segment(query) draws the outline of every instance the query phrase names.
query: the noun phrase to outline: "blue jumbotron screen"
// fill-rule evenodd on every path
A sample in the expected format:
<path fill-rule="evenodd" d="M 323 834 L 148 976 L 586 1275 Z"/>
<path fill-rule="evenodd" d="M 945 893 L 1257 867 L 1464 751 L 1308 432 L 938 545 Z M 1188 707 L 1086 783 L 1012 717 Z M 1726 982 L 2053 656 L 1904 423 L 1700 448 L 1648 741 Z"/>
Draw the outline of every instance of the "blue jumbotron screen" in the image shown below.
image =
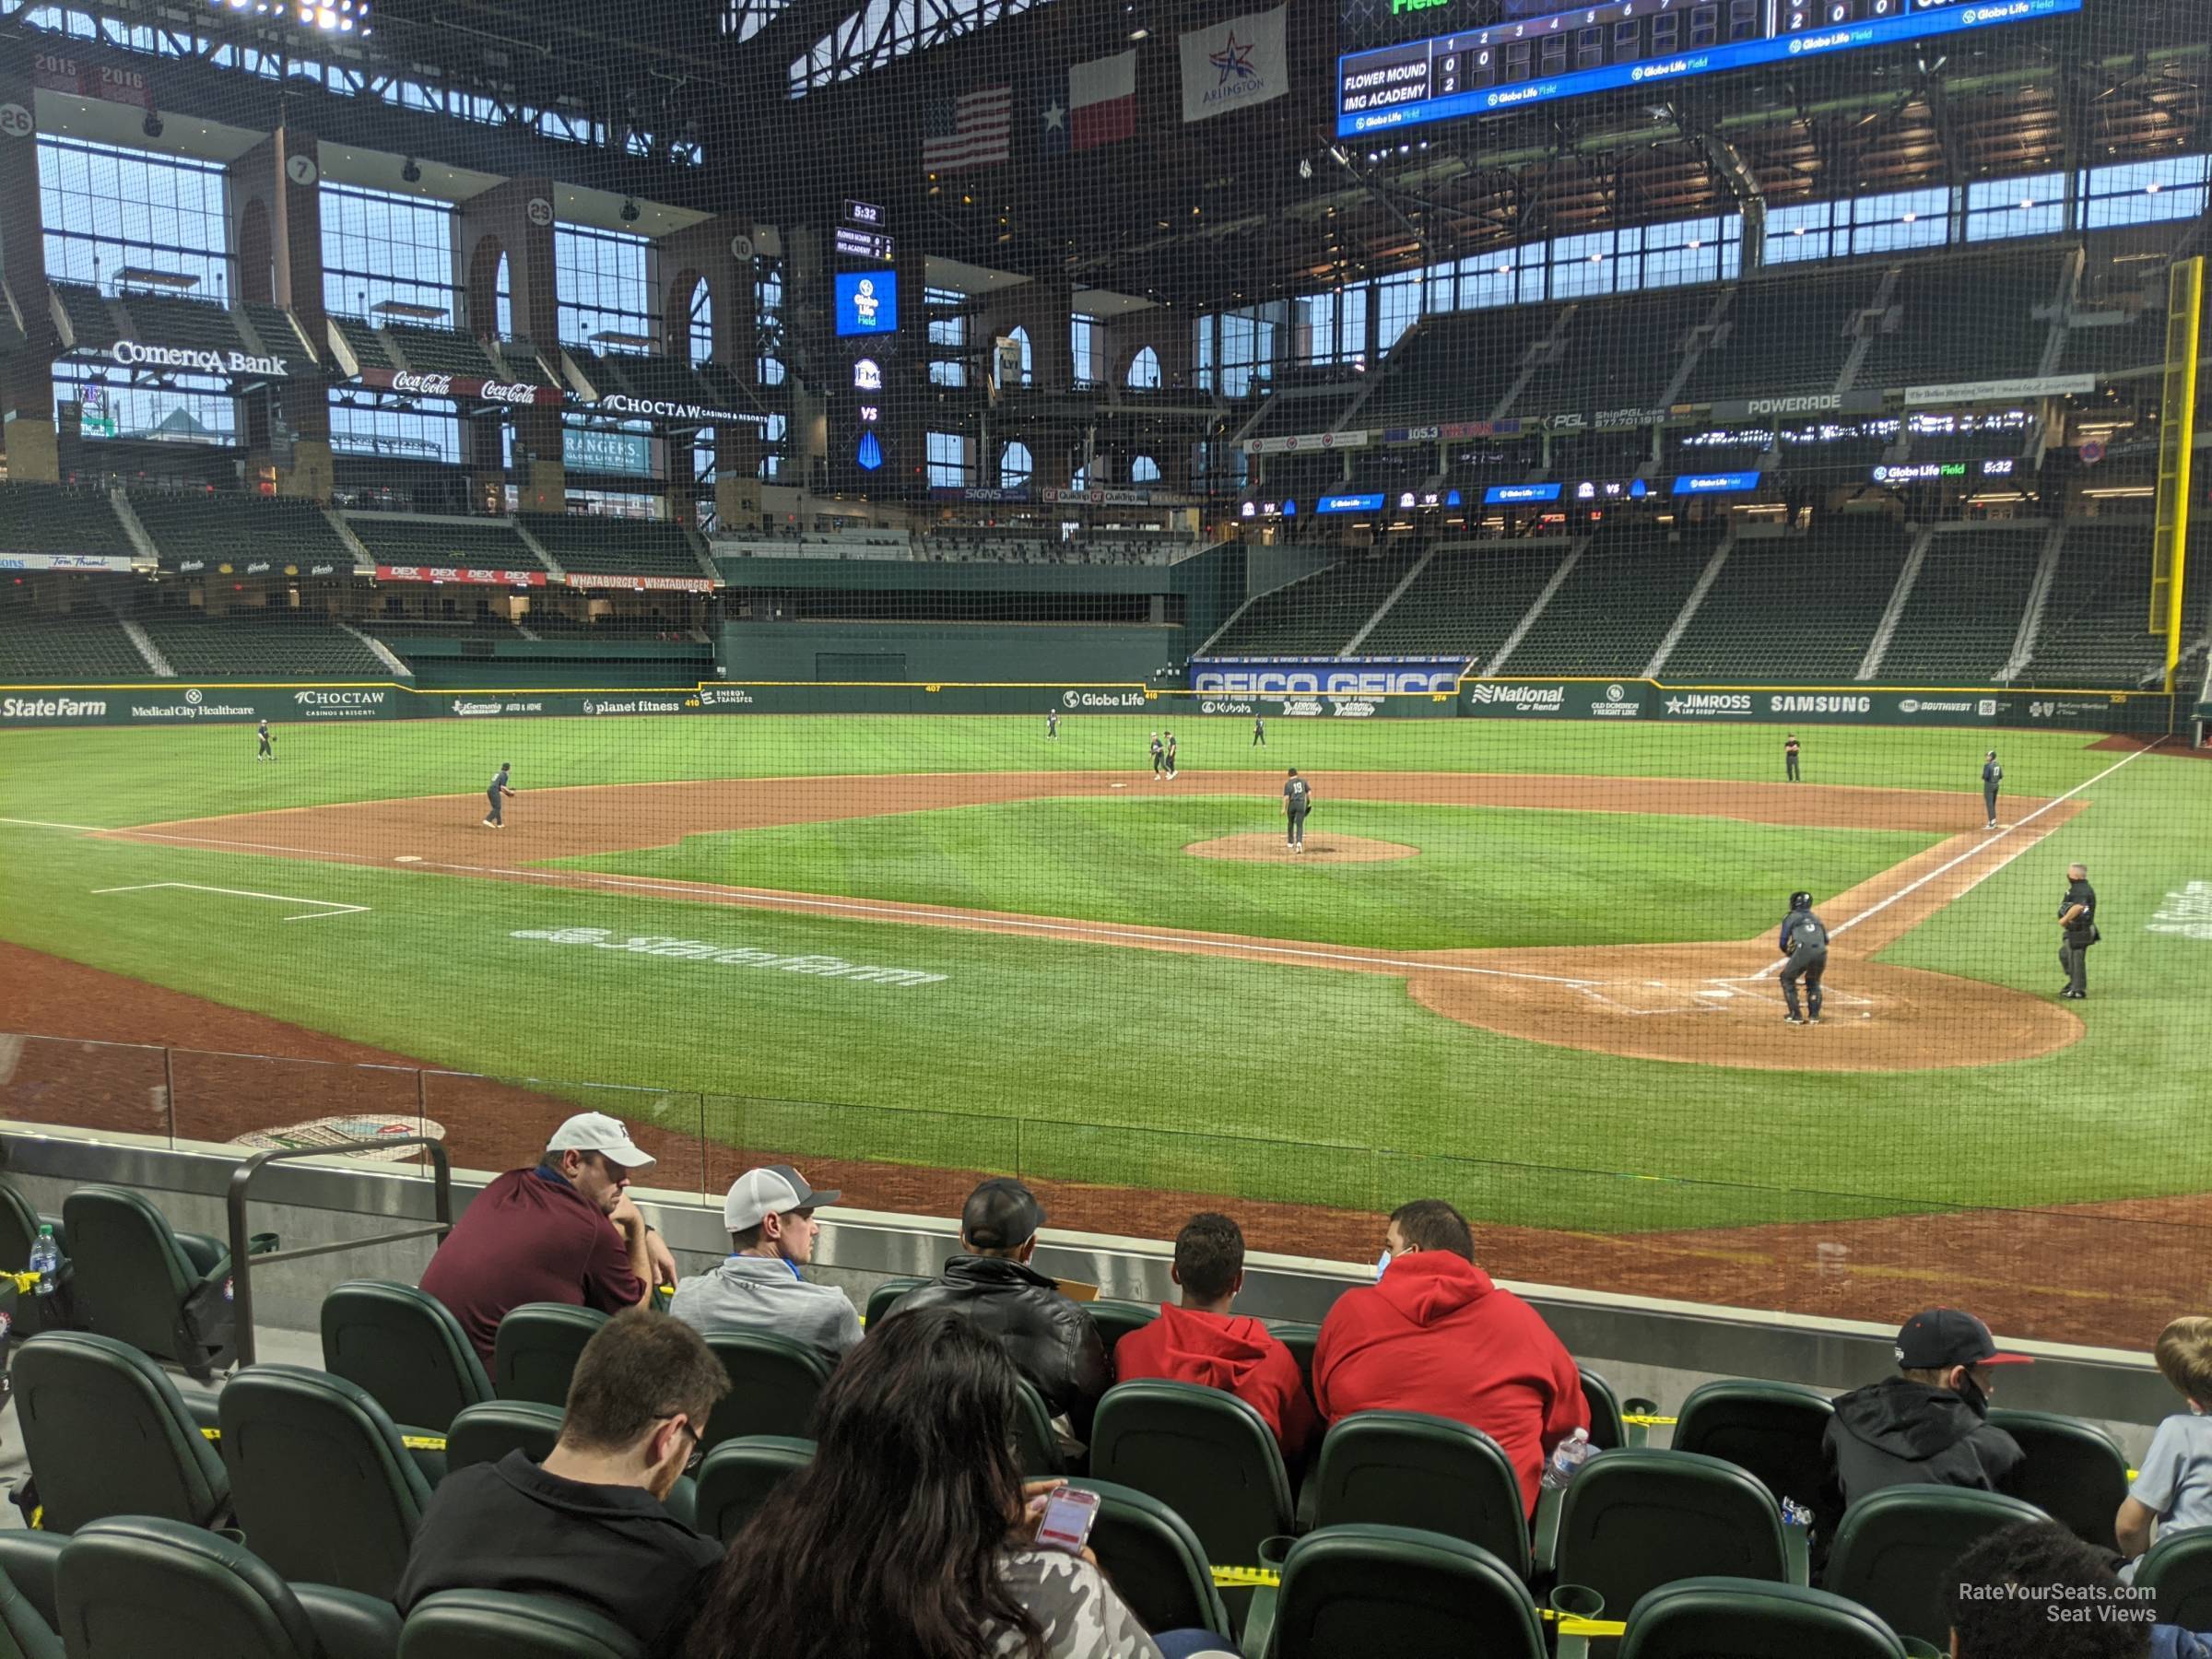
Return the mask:
<path fill-rule="evenodd" d="M 1631 86 L 1641 86 L 1772 62 L 1805 58 L 2078 12 L 2083 0 L 1620 0 L 1569 11 L 1508 0 L 1503 18 L 1485 27 L 1349 53 L 1338 58 L 1338 136 L 1350 137 Z"/>

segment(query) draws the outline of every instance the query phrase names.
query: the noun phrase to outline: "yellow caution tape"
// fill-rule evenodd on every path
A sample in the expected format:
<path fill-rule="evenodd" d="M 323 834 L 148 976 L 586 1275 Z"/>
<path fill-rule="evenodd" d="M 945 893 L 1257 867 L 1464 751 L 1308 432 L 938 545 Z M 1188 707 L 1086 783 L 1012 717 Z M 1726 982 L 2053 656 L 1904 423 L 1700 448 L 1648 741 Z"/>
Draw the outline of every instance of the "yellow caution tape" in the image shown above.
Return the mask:
<path fill-rule="evenodd" d="M 1621 1420 L 1625 1426 L 1650 1427 L 1675 1427 L 1678 1422 L 1677 1417 L 1660 1415 L 1624 1415 Z"/>
<path fill-rule="evenodd" d="M 1281 1580 L 1279 1571 L 1264 1568 L 1213 1565 L 1209 1570 L 1217 1588 L 1250 1588 L 1279 1586 Z"/>
<path fill-rule="evenodd" d="M 402 1435 L 403 1445 L 410 1451 L 445 1451 L 448 1446 L 447 1437 L 440 1435 Z M 205 1438 L 212 1441 L 219 1441 L 222 1437 L 220 1427 L 205 1426 L 200 1430 Z"/>
<path fill-rule="evenodd" d="M 1547 1622 L 1556 1623 L 1560 1634 L 1594 1638 L 1618 1638 L 1625 1634 L 1626 1627 L 1625 1621 L 1588 1618 L 1560 1613 L 1550 1607 L 1539 1608 L 1540 1617 Z"/>
<path fill-rule="evenodd" d="M 19 1294 L 27 1294 L 34 1291 L 42 1275 L 36 1272 L 24 1271 L 8 1273 L 5 1276 L 13 1281 L 14 1287 Z"/>

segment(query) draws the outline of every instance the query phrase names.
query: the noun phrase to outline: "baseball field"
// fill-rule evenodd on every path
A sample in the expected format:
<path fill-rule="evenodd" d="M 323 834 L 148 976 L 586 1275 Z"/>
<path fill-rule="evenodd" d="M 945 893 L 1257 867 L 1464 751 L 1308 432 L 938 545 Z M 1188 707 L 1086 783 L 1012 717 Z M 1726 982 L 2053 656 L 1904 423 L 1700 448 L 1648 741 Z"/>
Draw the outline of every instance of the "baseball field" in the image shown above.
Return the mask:
<path fill-rule="evenodd" d="M 974 1171 L 1018 1170 L 1054 1194 L 1055 1221 L 1147 1231 L 1206 1201 L 1241 1205 L 1270 1248 L 1371 1254 L 1380 1208 L 1441 1193 L 1482 1222 L 1491 1264 L 1507 1276 L 1869 1315 L 1943 1286 L 2056 1335 L 2136 1343 L 2202 1287 L 2212 1144 L 2203 1103 L 2212 972 L 2212 770 L 2167 749 L 2082 734 L 1825 728 L 1806 732 L 1805 781 L 1783 783 L 1779 727 L 1468 720 L 1275 721 L 1257 749 L 1247 720 L 1151 713 L 1065 717 L 852 716 L 418 722 L 280 727 L 275 762 L 256 761 L 250 728 L 25 731 L 0 737 L 0 1030 L 417 1067 L 502 1080 L 414 1088 L 466 1163 L 522 1161 L 556 1102 L 589 1099 L 693 1155 L 664 1158 L 663 1183 L 716 1188 L 734 1160 L 772 1150 L 874 1202 L 944 1206 Z M 228 1138 L 312 1118 L 335 1096 L 274 1068 L 222 1088 L 164 1082 L 169 1132 Z M 1835 935 L 1820 1025 L 1784 1024 L 1773 934 L 1799 888 Z M 2087 1003 L 2060 1001 L 2055 910 L 2074 860 L 2087 863 L 2103 904 Z M 1316 797 L 1302 854 L 1285 850 L 1279 791 L 1296 765 Z M 11 1114 L 70 1095 L 14 1046 Z M 2000 830 L 1984 828 L 1978 778 L 1985 741 L 2004 756 Z M 1177 721 L 1179 776 L 1154 779 L 1146 745 L 1164 717 Z M 485 829 L 485 784 L 502 760 L 514 767 L 504 830 Z M 39 1049 L 38 1066 L 95 1065 Z"/>

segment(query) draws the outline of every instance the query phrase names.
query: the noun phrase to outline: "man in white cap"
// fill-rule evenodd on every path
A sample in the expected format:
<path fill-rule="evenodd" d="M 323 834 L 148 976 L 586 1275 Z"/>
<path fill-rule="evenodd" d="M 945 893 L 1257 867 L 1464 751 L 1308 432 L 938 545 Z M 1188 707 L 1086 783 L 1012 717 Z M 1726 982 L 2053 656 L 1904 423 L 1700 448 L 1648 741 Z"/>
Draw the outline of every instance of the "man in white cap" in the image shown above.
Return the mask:
<path fill-rule="evenodd" d="M 821 1225 L 813 1218 L 817 1208 L 839 1202 L 841 1191 L 815 1191 L 791 1165 L 773 1165 L 745 1171 L 731 1186 L 724 1200 L 724 1222 L 731 1235 L 731 1253 L 712 1274 L 689 1280 L 679 1288 L 668 1311 L 703 1332 L 722 1330 L 762 1330 L 812 1345 L 833 1360 L 862 1340 L 862 1327 L 853 1303 L 841 1289 L 805 1281 L 799 1270 L 808 1263 Z"/>
<path fill-rule="evenodd" d="M 590 1307 L 610 1313 L 649 1302 L 656 1285 L 675 1281 L 674 1256 L 641 1215 L 626 1191 L 634 1173 L 656 1161 L 634 1144 L 622 1122 L 602 1112 L 582 1112 L 567 1120 L 554 1132 L 536 1168 L 506 1171 L 475 1197 L 437 1250 L 420 1285 L 451 1311 L 489 1367 L 499 1322 L 513 1307 L 542 1300 Z"/>

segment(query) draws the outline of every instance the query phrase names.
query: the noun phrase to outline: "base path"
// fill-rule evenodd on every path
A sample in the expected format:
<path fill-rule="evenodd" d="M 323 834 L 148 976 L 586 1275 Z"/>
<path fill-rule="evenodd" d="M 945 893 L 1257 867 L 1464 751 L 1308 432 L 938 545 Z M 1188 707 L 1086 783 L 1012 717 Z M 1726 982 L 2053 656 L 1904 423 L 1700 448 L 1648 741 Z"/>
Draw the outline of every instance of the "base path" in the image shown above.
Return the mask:
<path fill-rule="evenodd" d="M 512 802 L 504 831 L 481 827 L 477 794 L 362 803 L 170 822 L 106 832 L 114 839 L 263 853 L 802 913 L 1387 974 L 1404 979 L 1414 1000 L 1441 1016 L 1526 1041 L 1642 1058 L 1760 1070 L 1873 1071 L 1983 1065 L 2038 1056 L 2072 1043 L 2085 1029 L 2069 1007 L 1996 986 L 1864 960 L 2033 845 L 2085 804 L 2008 798 L 2009 830 L 1982 830 L 1979 796 L 1930 791 L 1540 774 L 1331 773 L 1302 856 L 1286 852 L 1273 829 L 1195 845 L 1192 854 L 1285 862 L 1358 862 L 1412 854 L 1418 850 L 1327 833 L 1328 800 L 1712 818 L 1794 826 L 1951 831 L 1946 841 L 1818 907 L 1835 935 L 1828 1019 L 1818 1029 L 1784 1028 L 1770 949 L 1758 941 L 1404 952 L 614 874 L 542 869 L 539 861 L 665 846 L 692 834 L 1053 798 L 1130 799 L 1122 773 L 926 774 L 738 780 L 547 789 Z M 1255 812 L 1278 813 L 1278 773 L 1194 771 L 1141 785 L 1145 793 L 1254 796 Z"/>

